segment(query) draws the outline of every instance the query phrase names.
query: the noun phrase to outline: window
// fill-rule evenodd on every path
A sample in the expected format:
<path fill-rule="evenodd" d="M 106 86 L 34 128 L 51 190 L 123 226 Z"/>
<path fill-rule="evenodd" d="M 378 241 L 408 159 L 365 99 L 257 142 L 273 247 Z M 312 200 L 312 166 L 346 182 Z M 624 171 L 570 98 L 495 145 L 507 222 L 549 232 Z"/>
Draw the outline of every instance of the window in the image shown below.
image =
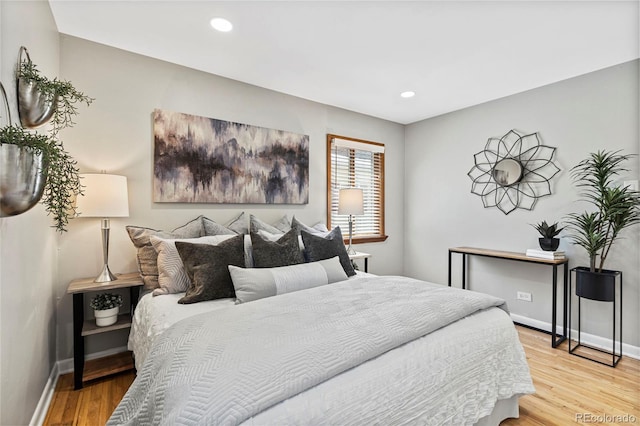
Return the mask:
<path fill-rule="evenodd" d="M 384 225 L 384 144 L 335 135 L 327 134 L 327 163 L 328 213 L 327 224 L 330 228 L 340 226 L 344 238 L 348 239 L 349 215 L 338 215 L 338 207 L 339 189 L 344 188 L 361 188 L 363 192 L 364 215 L 353 215 L 353 243 L 382 241 L 386 240 Z"/>

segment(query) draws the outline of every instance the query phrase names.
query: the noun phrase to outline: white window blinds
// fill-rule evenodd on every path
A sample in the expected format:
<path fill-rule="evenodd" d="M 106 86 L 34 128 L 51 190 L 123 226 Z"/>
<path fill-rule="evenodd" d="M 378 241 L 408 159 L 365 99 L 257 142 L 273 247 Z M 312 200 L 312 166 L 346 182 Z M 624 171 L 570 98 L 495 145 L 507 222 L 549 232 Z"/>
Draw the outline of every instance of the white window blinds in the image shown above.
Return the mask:
<path fill-rule="evenodd" d="M 344 188 L 359 188 L 363 189 L 364 215 L 353 215 L 353 239 L 377 238 L 384 237 L 384 144 L 346 139 L 330 135 L 328 139 L 329 163 L 328 171 L 329 175 L 329 215 L 328 222 L 332 227 L 340 226 L 344 237 L 348 238 L 348 215 L 338 215 L 338 209 L 339 189 Z"/>

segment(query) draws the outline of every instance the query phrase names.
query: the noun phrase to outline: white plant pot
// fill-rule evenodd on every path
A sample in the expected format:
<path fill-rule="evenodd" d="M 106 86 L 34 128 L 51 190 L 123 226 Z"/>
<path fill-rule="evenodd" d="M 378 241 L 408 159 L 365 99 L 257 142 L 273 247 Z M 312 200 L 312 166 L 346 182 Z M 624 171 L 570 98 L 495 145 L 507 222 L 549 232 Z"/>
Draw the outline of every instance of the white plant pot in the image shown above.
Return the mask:
<path fill-rule="evenodd" d="M 102 327 L 111 325 L 116 323 L 117 321 L 119 311 L 119 307 L 115 307 L 110 309 L 104 310 L 94 310 L 95 317 L 96 321 L 96 325 Z"/>

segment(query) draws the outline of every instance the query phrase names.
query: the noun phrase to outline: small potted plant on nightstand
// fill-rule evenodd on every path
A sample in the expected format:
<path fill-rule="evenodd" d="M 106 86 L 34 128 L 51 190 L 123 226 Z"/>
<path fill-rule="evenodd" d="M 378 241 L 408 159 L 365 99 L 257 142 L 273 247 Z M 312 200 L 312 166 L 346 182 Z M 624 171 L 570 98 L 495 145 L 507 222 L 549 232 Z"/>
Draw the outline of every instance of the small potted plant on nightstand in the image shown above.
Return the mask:
<path fill-rule="evenodd" d="M 542 222 L 534 225 L 532 225 L 540 234 L 542 236 L 539 240 L 539 244 L 543 251 L 555 251 L 558 247 L 560 242 L 559 238 L 554 238 L 565 228 L 559 228 L 557 222 L 551 225 L 547 224 L 547 222 L 543 220 Z"/>
<path fill-rule="evenodd" d="M 91 300 L 90 305 L 94 310 L 95 317 L 97 326 L 108 326 L 116 323 L 119 311 L 119 307 L 122 306 L 122 297 L 123 296 L 111 293 L 102 293 L 97 295 Z"/>

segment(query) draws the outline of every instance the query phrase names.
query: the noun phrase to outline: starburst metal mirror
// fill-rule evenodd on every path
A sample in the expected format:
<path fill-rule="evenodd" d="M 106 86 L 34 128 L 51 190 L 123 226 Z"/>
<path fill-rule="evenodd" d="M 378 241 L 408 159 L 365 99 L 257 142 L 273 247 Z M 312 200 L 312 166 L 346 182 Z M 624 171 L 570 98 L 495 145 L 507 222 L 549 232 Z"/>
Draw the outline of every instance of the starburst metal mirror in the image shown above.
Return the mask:
<path fill-rule="evenodd" d="M 560 170 L 552 161 L 556 148 L 540 144 L 538 133 L 526 134 L 519 134 L 516 130 L 511 130 L 506 134 L 499 138 L 492 137 L 488 139 L 484 150 L 474 154 L 474 165 L 468 173 L 472 181 L 471 192 L 481 197 L 484 207 L 497 207 L 506 215 L 518 208 L 532 210 L 539 198 L 551 194 L 551 188 L 550 181 Z"/>

